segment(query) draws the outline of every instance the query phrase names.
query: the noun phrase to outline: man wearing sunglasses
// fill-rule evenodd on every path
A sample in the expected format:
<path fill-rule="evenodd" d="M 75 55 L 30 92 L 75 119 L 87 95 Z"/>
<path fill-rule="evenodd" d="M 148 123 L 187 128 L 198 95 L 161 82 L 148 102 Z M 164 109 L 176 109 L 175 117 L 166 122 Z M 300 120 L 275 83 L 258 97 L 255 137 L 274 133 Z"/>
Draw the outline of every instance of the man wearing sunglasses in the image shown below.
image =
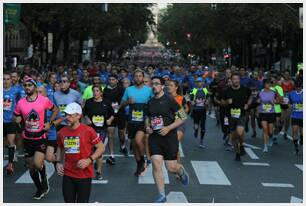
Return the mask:
<path fill-rule="evenodd" d="M 48 179 L 46 174 L 46 170 L 44 164 L 45 154 L 47 146 L 47 137 L 46 133 L 52 125 L 58 113 L 58 109 L 48 98 L 38 94 L 37 89 L 37 84 L 35 80 L 31 78 L 26 78 L 23 84 L 27 96 L 18 101 L 14 113 L 14 118 L 17 123 L 24 121 L 24 128 L 22 132 L 22 136 L 24 141 L 24 149 L 26 165 L 29 170 L 30 175 L 34 183 L 37 188 L 37 192 L 33 197 L 33 199 L 39 200 L 48 193 L 49 189 Z M 45 110 L 51 110 L 52 114 L 49 122 L 44 123 L 45 117 Z M 39 177 L 40 174 L 41 180 Z"/>
<path fill-rule="evenodd" d="M 158 189 L 159 195 L 155 202 L 156 203 L 161 203 L 166 202 L 166 198 L 164 186 L 164 181 L 162 167 L 164 161 L 169 172 L 173 173 L 178 175 L 180 180 L 183 185 L 187 185 L 189 182 L 189 177 L 183 166 L 177 162 L 177 155 L 179 146 L 176 129 L 188 118 L 185 112 L 174 99 L 164 93 L 165 80 L 160 77 L 152 77 L 152 85 L 154 96 L 148 103 L 148 116 L 146 119 L 146 132 L 150 134 L 149 141 L 149 149 L 153 166 L 153 175 Z"/>

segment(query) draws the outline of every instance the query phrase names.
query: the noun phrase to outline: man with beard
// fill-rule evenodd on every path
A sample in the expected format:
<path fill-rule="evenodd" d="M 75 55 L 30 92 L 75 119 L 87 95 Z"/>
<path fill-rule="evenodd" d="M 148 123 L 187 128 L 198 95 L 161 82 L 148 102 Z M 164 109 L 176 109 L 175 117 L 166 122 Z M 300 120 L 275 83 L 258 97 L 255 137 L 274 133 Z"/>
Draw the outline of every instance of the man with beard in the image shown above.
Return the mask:
<path fill-rule="evenodd" d="M 134 73 L 134 79 L 135 85 L 131 86 L 126 89 L 122 98 L 120 108 L 124 107 L 129 106 L 128 125 L 128 135 L 131 140 L 133 146 L 134 156 L 137 163 L 137 168 L 134 174 L 138 176 L 145 171 L 145 162 L 144 158 L 145 148 L 144 138 L 145 132 L 145 118 L 147 111 L 147 103 L 153 95 L 152 90 L 150 87 L 144 85 L 144 73 L 141 69 L 136 69 Z"/>
<path fill-rule="evenodd" d="M 35 79 L 29 78 L 24 81 L 23 85 L 27 96 L 19 101 L 16 106 L 14 113 L 16 122 L 19 123 L 23 120 L 24 122 L 24 128 L 22 132 L 22 136 L 24 141 L 24 150 L 27 168 L 29 169 L 30 175 L 34 183 L 37 188 L 37 192 L 32 198 L 38 200 L 40 199 L 49 192 L 49 185 L 44 164 L 45 155 L 47 144 L 47 137 L 46 133 L 52 125 L 59 111 L 57 107 L 46 97 L 42 96 L 37 93 L 37 85 Z M 45 117 L 45 110 L 51 110 L 52 114 L 49 122 L 44 123 Z M 42 179 L 38 178 L 40 173 L 41 178 Z"/>
<path fill-rule="evenodd" d="M 152 77 L 152 84 L 154 96 L 148 103 L 148 116 L 146 119 L 146 132 L 150 134 L 149 141 L 149 147 L 152 163 L 153 161 L 153 175 L 158 189 L 159 195 L 155 202 L 156 203 L 161 203 L 166 202 L 166 197 L 165 193 L 162 167 L 164 161 L 169 172 L 173 173 L 178 175 L 180 180 L 183 185 L 187 185 L 189 182 L 189 176 L 182 165 L 177 162 L 177 156 L 179 144 L 178 141 L 176 128 L 183 124 L 187 117 L 185 112 L 175 100 L 175 99 L 168 95 L 165 95 L 164 90 L 164 86 L 165 82 L 163 78 L 159 77 Z"/>

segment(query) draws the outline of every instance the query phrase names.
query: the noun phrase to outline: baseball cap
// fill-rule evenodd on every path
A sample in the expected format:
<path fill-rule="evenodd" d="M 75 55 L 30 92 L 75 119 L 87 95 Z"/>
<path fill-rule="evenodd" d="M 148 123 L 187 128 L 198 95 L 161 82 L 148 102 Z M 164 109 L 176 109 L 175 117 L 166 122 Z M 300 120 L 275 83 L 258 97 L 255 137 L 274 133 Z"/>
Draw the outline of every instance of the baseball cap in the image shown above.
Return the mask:
<path fill-rule="evenodd" d="M 28 82 L 32 83 L 35 87 L 37 87 L 37 83 L 33 78 L 29 77 L 30 78 L 26 78 L 24 82 Z"/>
<path fill-rule="evenodd" d="M 82 114 L 82 110 L 81 106 L 77 103 L 73 102 L 73 103 L 68 104 L 65 109 L 64 112 L 68 114 Z"/>

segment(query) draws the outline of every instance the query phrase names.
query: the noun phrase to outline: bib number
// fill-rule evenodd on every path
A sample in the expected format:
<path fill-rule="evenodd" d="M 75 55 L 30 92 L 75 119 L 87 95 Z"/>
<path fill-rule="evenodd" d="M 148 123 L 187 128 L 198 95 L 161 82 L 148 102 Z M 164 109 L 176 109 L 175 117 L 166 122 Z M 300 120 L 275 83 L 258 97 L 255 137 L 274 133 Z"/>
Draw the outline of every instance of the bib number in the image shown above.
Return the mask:
<path fill-rule="evenodd" d="M 118 113 L 119 108 L 119 104 L 117 102 L 113 102 L 112 105 L 112 107 L 114 111 L 114 113 Z"/>
<path fill-rule="evenodd" d="M 151 125 L 153 130 L 159 130 L 164 127 L 163 119 L 160 115 L 159 117 L 155 117 L 152 119 L 151 120 Z"/>
<path fill-rule="evenodd" d="M 98 127 L 103 127 L 104 123 L 104 116 L 98 116 L 100 115 L 96 116 L 93 116 L 92 119 L 93 124 Z"/>
<path fill-rule="evenodd" d="M 205 99 L 196 99 L 196 103 L 195 101 L 196 106 L 200 107 L 204 107 L 205 101 Z"/>
<path fill-rule="evenodd" d="M 133 110 L 132 113 L 132 119 L 131 120 L 133 121 L 140 122 L 144 121 L 143 112 L 144 111 L 137 111 Z"/>
<path fill-rule="evenodd" d="M 228 117 L 224 117 L 224 125 L 229 125 Z"/>
<path fill-rule="evenodd" d="M 298 112 L 302 112 L 303 110 L 303 104 L 294 104 L 294 110 Z"/>
<path fill-rule="evenodd" d="M 231 117 L 236 118 L 240 118 L 241 112 L 241 110 L 239 109 L 233 109 L 233 107 L 230 111 L 231 115 Z"/>
<path fill-rule="evenodd" d="M 68 154 L 76 154 L 80 153 L 80 137 L 75 136 L 65 137 L 64 142 L 65 153 Z"/>
<path fill-rule="evenodd" d="M 272 105 L 270 104 L 263 104 L 263 111 L 266 112 L 271 112 L 272 108 Z"/>

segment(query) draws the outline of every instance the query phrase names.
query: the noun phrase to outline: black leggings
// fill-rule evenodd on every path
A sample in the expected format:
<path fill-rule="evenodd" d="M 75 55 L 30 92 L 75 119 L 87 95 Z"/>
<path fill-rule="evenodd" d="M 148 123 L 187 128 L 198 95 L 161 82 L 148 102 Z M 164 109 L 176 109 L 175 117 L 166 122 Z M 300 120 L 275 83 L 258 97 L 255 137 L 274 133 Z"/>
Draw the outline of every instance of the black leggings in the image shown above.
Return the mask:
<path fill-rule="evenodd" d="M 62 189 L 65 203 L 88 203 L 89 201 L 91 190 L 91 178 L 80 179 L 74 178 L 68 176 L 64 176 L 63 179 Z"/>

